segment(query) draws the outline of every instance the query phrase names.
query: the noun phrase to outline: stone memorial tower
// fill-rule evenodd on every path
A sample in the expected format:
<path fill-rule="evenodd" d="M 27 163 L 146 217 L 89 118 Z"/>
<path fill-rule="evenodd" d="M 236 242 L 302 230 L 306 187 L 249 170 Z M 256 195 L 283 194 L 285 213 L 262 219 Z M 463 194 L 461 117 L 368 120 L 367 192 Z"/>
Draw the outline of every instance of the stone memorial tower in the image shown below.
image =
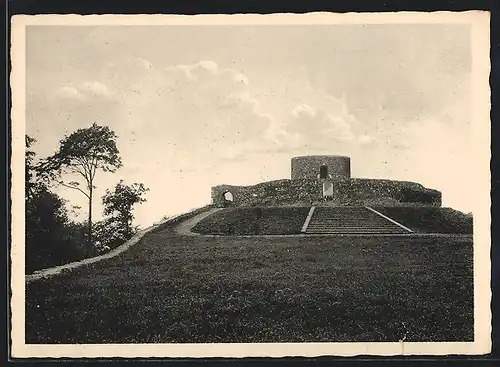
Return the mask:
<path fill-rule="evenodd" d="M 323 200 L 330 200 L 333 196 L 334 188 L 333 188 L 335 180 L 347 180 L 351 178 L 350 165 L 350 158 L 345 156 L 327 155 L 316 155 L 312 156 L 301 156 L 292 158 L 291 163 L 291 180 L 306 179 L 319 179 L 322 183 Z"/>

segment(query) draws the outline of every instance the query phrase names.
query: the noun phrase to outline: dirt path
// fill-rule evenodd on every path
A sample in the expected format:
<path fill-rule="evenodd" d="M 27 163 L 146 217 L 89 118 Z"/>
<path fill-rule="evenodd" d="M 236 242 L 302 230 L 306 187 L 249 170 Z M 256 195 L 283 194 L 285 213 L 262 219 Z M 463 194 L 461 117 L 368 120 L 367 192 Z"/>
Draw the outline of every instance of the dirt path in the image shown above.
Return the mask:
<path fill-rule="evenodd" d="M 154 226 L 152 226 L 138 232 L 128 241 L 124 244 L 105 254 L 98 256 L 81 260 L 81 261 L 74 262 L 50 268 L 48 268 L 36 271 L 34 273 L 26 275 L 25 279 L 27 283 L 40 279 L 50 277 L 58 274 L 62 272 L 100 261 L 114 257 L 127 250 L 132 246 L 138 243 L 148 232 L 154 228 Z"/>
<path fill-rule="evenodd" d="M 176 226 L 175 230 L 177 234 L 188 236 L 200 236 L 200 234 L 192 232 L 191 229 L 199 222 L 205 218 L 213 214 L 218 211 L 222 210 L 222 208 L 213 208 L 205 212 L 201 213 L 190 219 L 183 221 Z"/>
<path fill-rule="evenodd" d="M 166 221 L 158 223 L 141 231 L 140 231 L 124 244 L 105 254 L 98 256 L 50 268 L 42 269 L 34 272 L 34 273 L 26 275 L 25 279 L 27 283 L 40 279 L 50 277 L 58 274 L 62 272 L 114 257 L 127 250 L 132 246 L 138 243 L 140 239 L 141 239 L 154 228 L 169 220 Z M 199 235 L 190 231 L 198 222 L 221 209 L 215 208 L 205 212 L 204 212 L 190 219 L 183 221 L 177 225 L 176 230 L 177 234 L 194 236 Z"/>

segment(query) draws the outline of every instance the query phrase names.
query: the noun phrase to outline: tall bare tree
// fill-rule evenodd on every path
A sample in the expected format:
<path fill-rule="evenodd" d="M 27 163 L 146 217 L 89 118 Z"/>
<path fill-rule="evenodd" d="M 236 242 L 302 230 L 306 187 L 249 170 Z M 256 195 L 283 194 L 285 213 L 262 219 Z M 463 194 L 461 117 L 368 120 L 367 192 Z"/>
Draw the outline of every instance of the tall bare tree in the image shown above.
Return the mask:
<path fill-rule="evenodd" d="M 86 253 L 90 255 L 92 248 L 92 208 L 93 192 L 95 188 L 94 184 L 97 171 L 110 172 L 114 172 L 122 166 L 121 160 L 116 143 L 117 135 L 107 126 L 100 126 L 94 123 L 88 128 L 80 129 L 63 138 L 60 142 L 59 150 L 53 155 L 40 162 L 38 166 L 38 172 L 43 176 L 52 179 L 60 185 L 80 192 L 88 198 L 88 237 Z M 84 182 L 83 186 L 77 181 L 71 181 L 67 182 L 62 179 L 63 175 L 68 173 L 80 176 Z"/>

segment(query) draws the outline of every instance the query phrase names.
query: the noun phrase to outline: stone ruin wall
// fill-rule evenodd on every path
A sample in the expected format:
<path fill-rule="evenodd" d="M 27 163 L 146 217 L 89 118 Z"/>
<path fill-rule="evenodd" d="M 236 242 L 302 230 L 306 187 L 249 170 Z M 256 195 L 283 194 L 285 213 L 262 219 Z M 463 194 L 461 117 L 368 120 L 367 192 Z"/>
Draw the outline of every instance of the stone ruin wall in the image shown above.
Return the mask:
<path fill-rule="evenodd" d="M 317 179 L 320 171 L 320 167 L 324 165 L 328 168 L 328 173 L 331 179 L 347 179 L 351 178 L 351 163 L 349 157 L 341 156 L 325 156 L 320 155 L 316 156 L 302 156 L 291 158 L 291 180 L 302 179 Z"/>
<path fill-rule="evenodd" d="M 218 185 L 212 188 L 212 204 L 218 207 L 222 207 L 227 205 L 247 207 L 252 206 L 308 206 L 323 202 L 322 181 L 307 179 L 285 179 L 261 183 L 251 186 Z M 361 179 L 338 180 L 333 181 L 333 199 L 328 201 L 329 205 L 374 205 L 397 206 L 441 206 L 441 192 L 426 188 L 418 183 L 403 181 L 368 179 Z M 228 203 L 224 197 L 225 192 L 230 192 L 233 196 L 233 203 Z"/>

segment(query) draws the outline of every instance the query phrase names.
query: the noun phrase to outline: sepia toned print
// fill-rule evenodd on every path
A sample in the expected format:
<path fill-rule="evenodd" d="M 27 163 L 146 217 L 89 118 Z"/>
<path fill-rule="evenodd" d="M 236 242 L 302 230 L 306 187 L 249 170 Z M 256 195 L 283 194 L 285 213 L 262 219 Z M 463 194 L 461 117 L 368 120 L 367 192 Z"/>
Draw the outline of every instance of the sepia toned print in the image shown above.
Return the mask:
<path fill-rule="evenodd" d="M 460 13 L 304 14 L 180 16 L 16 16 L 12 28 L 13 143 L 12 352 L 17 357 L 196 357 L 485 354 L 490 351 L 489 118 L 489 13 L 472 11 Z"/>

